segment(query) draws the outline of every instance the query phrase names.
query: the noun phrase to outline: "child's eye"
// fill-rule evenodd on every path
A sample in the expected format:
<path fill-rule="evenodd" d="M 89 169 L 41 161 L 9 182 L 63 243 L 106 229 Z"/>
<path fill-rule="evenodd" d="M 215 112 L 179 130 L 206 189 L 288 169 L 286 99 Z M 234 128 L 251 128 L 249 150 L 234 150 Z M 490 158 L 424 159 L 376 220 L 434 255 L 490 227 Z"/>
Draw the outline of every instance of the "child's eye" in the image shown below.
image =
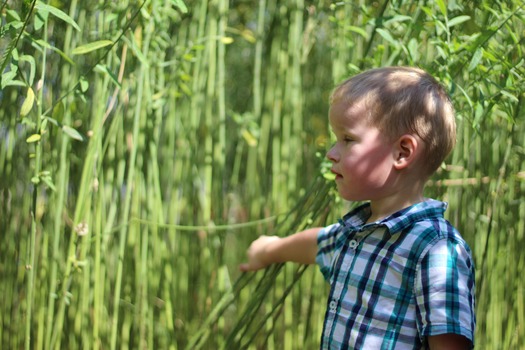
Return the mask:
<path fill-rule="evenodd" d="M 353 141 L 354 140 L 350 137 L 344 137 L 343 140 L 345 143 L 349 143 Z"/>

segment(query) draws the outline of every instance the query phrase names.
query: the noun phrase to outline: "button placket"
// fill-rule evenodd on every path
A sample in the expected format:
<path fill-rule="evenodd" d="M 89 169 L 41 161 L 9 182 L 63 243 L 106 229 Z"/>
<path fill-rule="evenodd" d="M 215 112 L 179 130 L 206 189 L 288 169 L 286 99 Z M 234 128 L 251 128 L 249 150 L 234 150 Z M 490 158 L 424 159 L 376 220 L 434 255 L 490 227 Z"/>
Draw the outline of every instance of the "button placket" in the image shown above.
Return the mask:
<path fill-rule="evenodd" d="M 332 312 L 335 312 L 337 308 L 337 300 L 333 299 L 332 299 L 329 304 L 329 307 Z"/>

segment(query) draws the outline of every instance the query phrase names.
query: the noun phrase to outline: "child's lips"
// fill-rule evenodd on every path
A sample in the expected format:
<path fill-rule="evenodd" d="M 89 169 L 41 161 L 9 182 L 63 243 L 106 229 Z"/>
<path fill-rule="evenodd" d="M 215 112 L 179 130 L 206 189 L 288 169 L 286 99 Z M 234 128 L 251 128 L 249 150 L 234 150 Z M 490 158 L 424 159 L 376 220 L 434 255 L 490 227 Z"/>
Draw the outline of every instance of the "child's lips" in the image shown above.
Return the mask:
<path fill-rule="evenodd" d="M 337 172 L 333 169 L 331 169 L 331 171 L 335 176 L 336 174 L 336 178 L 335 179 L 337 180 L 342 178 L 342 175 Z"/>

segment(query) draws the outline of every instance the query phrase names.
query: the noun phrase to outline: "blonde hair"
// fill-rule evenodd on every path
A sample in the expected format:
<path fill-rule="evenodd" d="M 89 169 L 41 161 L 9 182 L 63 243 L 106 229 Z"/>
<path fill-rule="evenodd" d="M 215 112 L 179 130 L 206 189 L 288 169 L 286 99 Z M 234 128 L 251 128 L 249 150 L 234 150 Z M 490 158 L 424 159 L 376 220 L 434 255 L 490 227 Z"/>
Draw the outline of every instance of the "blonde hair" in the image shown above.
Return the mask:
<path fill-rule="evenodd" d="M 364 102 L 368 112 L 366 117 L 371 125 L 375 126 L 389 139 L 394 140 L 406 133 L 416 135 L 424 142 L 421 168 L 426 176 L 432 175 L 439 167 L 452 150 L 456 141 L 456 130 L 454 109 L 448 95 L 443 87 L 429 74 L 419 68 L 405 67 L 384 67 L 363 72 L 346 80 L 335 88 L 331 96 L 330 103 L 344 101 L 350 107 L 357 103 Z"/>

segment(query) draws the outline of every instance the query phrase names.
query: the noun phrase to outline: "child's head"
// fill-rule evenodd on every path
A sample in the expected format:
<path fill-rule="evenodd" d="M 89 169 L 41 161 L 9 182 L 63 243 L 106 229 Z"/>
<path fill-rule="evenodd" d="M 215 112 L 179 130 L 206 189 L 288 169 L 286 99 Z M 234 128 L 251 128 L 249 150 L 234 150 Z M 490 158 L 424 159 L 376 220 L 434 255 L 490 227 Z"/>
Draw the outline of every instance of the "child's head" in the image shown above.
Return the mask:
<path fill-rule="evenodd" d="M 450 100 L 444 88 L 430 75 L 421 69 L 408 67 L 386 67 L 367 71 L 350 78 L 342 83 L 333 91 L 330 103 L 339 102 L 347 103 L 349 108 L 358 103 L 364 103 L 368 114 L 364 116 L 371 125 L 379 129 L 381 133 L 389 139 L 394 140 L 405 134 L 416 135 L 423 143 L 423 149 L 420 167 L 423 176 L 427 177 L 434 173 L 454 147 L 456 138 L 454 110 Z"/>

